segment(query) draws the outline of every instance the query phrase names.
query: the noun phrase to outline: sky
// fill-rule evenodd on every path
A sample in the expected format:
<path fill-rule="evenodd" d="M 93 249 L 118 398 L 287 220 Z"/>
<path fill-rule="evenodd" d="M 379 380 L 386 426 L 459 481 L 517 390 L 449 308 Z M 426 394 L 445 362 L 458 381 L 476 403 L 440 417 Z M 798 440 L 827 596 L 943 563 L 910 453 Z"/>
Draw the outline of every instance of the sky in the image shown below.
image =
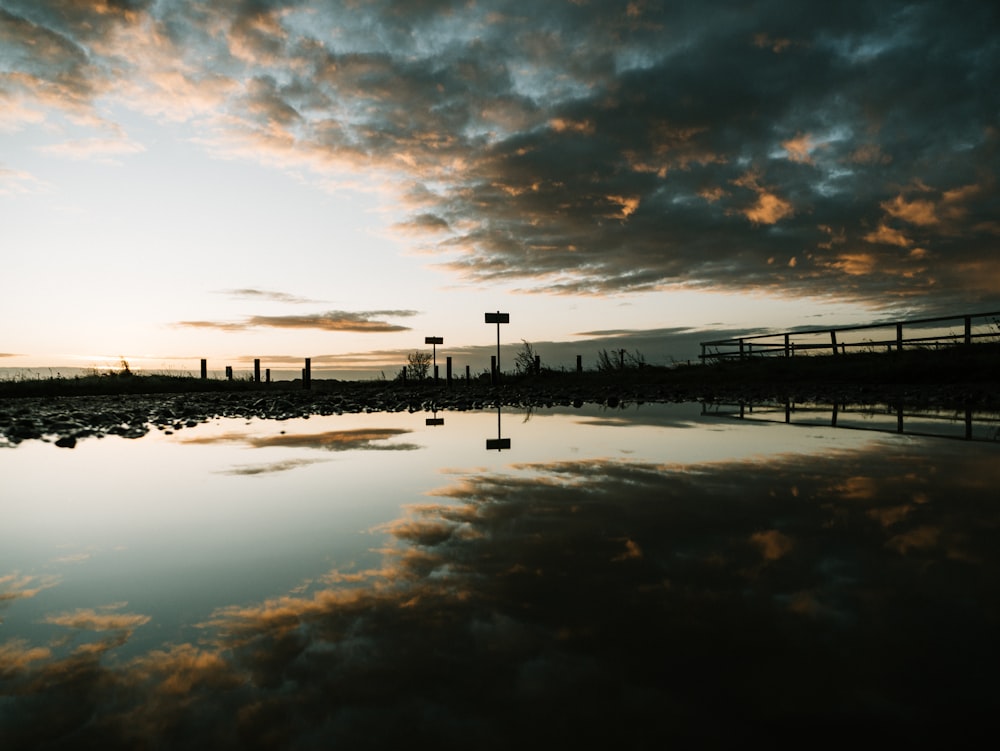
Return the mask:
<path fill-rule="evenodd" d="M 1000 136 L 1000 12 L 989 2 L 649 2 L 446 0 L 0 0 L 0 367 L 97 367 L 126 358 L 134 368 L 196 370 L 203 356 L 213 371 L 227 365 L 298 369 L 311 356 L 315 372 L 394 374 L 427 335 L 445 338 L 437 353 L 481 371 L 496 343 L 496 327 L 484 324 L 485 311 L 509 312 L 501 337 L 510 348 L 528 340 L 548 364 L 592 363 L 599 349 L 623 346 L 658 364 L 697 357 L 697 342 L 739 332 L 857 324 L 904 317 L 1000 310 L 1000 206 L 996 182 Z"/>

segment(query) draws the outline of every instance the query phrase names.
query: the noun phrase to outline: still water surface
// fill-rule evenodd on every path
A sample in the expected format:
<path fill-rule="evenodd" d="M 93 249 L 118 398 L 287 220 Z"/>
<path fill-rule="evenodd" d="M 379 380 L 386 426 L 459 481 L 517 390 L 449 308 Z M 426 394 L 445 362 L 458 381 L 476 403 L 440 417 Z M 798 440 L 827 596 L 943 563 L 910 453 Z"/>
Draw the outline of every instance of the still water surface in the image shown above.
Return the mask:
<path fill-rule="evenodd" d="M 137 746 L 152 738 L 163 748 L 209 741 L 217 747 L 372 747 L 420 738 L 448 746 L 563 745 L 587 739 L 638 748 L 672 739 L 702 741 L 820 729 L 826 738 L 862 731 L 915 740 L 966 733 L 998 706 L 996 629 L 1000 624 L 1000 445 L 978 426 L 971 441 L 895 433 L 895 415 L 805 419 L 789 425 L 760 411 L 741 420 L 690 404 L 525 412 L 376 413 L 278 421 L 225 420 L 139 439 L 87 439 L 69 451 L 36 441 L 0 450 L 0 748 Z M 961 416 L 935 423 L 945 435 L 966 435 Z"/>

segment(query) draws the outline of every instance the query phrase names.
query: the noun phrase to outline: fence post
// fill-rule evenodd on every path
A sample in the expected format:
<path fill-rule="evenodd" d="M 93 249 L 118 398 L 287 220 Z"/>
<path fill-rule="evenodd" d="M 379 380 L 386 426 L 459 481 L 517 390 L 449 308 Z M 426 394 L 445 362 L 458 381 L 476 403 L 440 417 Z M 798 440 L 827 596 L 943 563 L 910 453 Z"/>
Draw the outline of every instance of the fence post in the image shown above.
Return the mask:
<path fill-rule="evenodd" d="M 830 332 L 832 347 L 832 351 L 834 355 L 838 355 L 838 351 L 836 335 L 836 331 L 832 330 Z"/>
<path fill-rule="evenodd" d="M 260 383 L 260 359 L 255 357 L 254 362 L 254 383 Z"/>
<path fill-rule="evenodd" d="M 786 358 L 790 356 L 790 335 L 786 333 L 784 336 L 784 355 Z"/>
<path fill-rule="evenodd" d="M 407 382 L 407 366 L 403 366 L 401 372 L 401 378 L 403 383 L 406 384 Z"/>
<path fill-rule="evenodd" d="M 267 383 L 271 383 L 271 373 L 270 368 L 266 368 L 265 371 L 265 378 Z"/>
<path fill-rule="evenodd" d="M 896 323 L 896 349 L 901 352 L 903 348 L 903 323 Z"/>
<path fill-rule="evenodd" d="M 964 316 L 964 343 L 967 345 L 971 344 L 972 339 L 971 336 L 971 316 Z"/>
<path fill-rule="evenodd" d="M 536 355 L 534 362 L 534 371 L 537 376 L 540 372 L 540 355 Z"/>
<path fill-rule="evenodd" d="M 447 355 L 446 360 L 446 376 L 447 386 L 450 388 L 452 385 L 452 357 Z"/>
<path fill-rule="evenodd" d="M 744 340 L 740 338 L 739 343 L 739 357 L 741 361 L 745 358 L 744 349 Z"/>
<path fill-rule="evenodd" d="M 582 355 L 576 355 L 576 373 L 583 373 L 582 359 Z"/>
<path fill-rule="evenodd" d="M 470 375 L 470 366 L 466 364 L 465 369 L 465 378 L 467 382 L 471 380 Z"/>
<path fill-rule="evenodd" d="M 311 389 L 311 358 L 305 358 L 305 366 L 303 372 L 303 388 L 309 390 L 307 389 Z"/>
<path fill-rule="evenodd" d="M 207 359 L 202 358 L 200 363 L 201 371 L 200 376 L 202 380 L 207 380 Z"/>
<path fill-rule="evenodd" d="M 225 372 L 227 380 L 233 380 L 233 371 L 232 366 L 225 366 Z"/>

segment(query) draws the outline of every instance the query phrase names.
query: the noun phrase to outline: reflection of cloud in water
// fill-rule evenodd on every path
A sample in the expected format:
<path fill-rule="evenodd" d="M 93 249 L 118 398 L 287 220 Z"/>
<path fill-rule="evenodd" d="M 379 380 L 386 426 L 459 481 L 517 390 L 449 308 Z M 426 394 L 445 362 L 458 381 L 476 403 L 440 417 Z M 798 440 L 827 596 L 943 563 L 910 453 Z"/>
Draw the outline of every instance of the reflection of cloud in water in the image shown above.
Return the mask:
<path fill-rule="evenodd" d="M 59 577 L 52 575 L 31 575 L 15 572 L 8 574 L 0 575 L 0 609 L 16 600 L 32 598 L 43 590 L 56 586 L 60 581 Z"/>
<path fill-rule="evenodd" d="M 282 447 L 320 449 L 330 451 L 371 450 L 418 450 L 420 446 L 412 444 L 394 444 L 378 443 L 413 431 L 402 429 L 364 428 L 309 434 L 282 434 L 266 436 L 256 436 L 239 432 L 224 433 L 219 435 L 189 438 L 181 442 L 191 444 L 242 443 L 254 448 Z"/>
<path fill-rule="evenodd" d="M 322 462 L 324 460 L 294 459 L 256 465 L 243 465 L 219 472 L 219 474 L 242 476 L 252 476 L 282 472 Z"/>
<path fill-rule="evenodd" d="M 324 589 L 219 611 L 204 627 L 203 646 L 177 644 L 116 669 L 104 666 L 93 652 L 54 660 L 25 643 L 7 644 L 0 668 L 7 703 L 0 703 L 0 723 L 16 747 L 62 738 L 65 745 L 127 745 L 151 734 L 178 748 L 200 738 L 216 747 L 380 747 L 416 739 L 450 746 L 503 748 L 513 742 L 564 747 L 580 743 L 634 747 L 649 743 L 730 741 L 765 734 L 822 728 L 823 738 L 855 741 L 860 737 L 927 742 L 935 733 L 953 742 L 997 705 L 995 635 L 1000 622 L 1000 563 L 995 542 L 1000 512 L 994 492 L 1000 473 L 992 453 L 921 456 L 900 442 L 876 456 L 845 452 L 820 459 L 792 455 L 780 461 L 678 466 L 584 461 L 533 465 L 531 475 L 478 473 L 464 476 L 436 494 L 448 502 L 422 504 L 390 527 L 396 540 L 383 567 L 354 582 L 349 575 L 332 575 Z"/>

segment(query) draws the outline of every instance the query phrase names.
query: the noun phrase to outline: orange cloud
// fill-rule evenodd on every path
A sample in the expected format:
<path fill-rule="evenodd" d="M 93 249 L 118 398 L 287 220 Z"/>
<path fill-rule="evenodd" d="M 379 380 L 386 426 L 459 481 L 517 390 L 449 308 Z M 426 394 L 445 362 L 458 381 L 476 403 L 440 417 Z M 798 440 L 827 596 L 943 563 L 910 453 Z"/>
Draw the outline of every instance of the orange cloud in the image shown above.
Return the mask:
<path fill-rule="evenodd" d="M 807 133 L 781 143 L 781 145 L 786 151 L 790 160 L 794 162 L 812 164 L 811 151 L 815 148 L 815 144 Z"/>
<path fill-rule="evenodd" d="M 874 244 L 884 244 L 893 245 L 905 248 L 911 245 L 912 241 L 901 232 L 883 223 L 879 225 L 878 229 L 865 235 L 863 239 L 868 242 Z"/>

